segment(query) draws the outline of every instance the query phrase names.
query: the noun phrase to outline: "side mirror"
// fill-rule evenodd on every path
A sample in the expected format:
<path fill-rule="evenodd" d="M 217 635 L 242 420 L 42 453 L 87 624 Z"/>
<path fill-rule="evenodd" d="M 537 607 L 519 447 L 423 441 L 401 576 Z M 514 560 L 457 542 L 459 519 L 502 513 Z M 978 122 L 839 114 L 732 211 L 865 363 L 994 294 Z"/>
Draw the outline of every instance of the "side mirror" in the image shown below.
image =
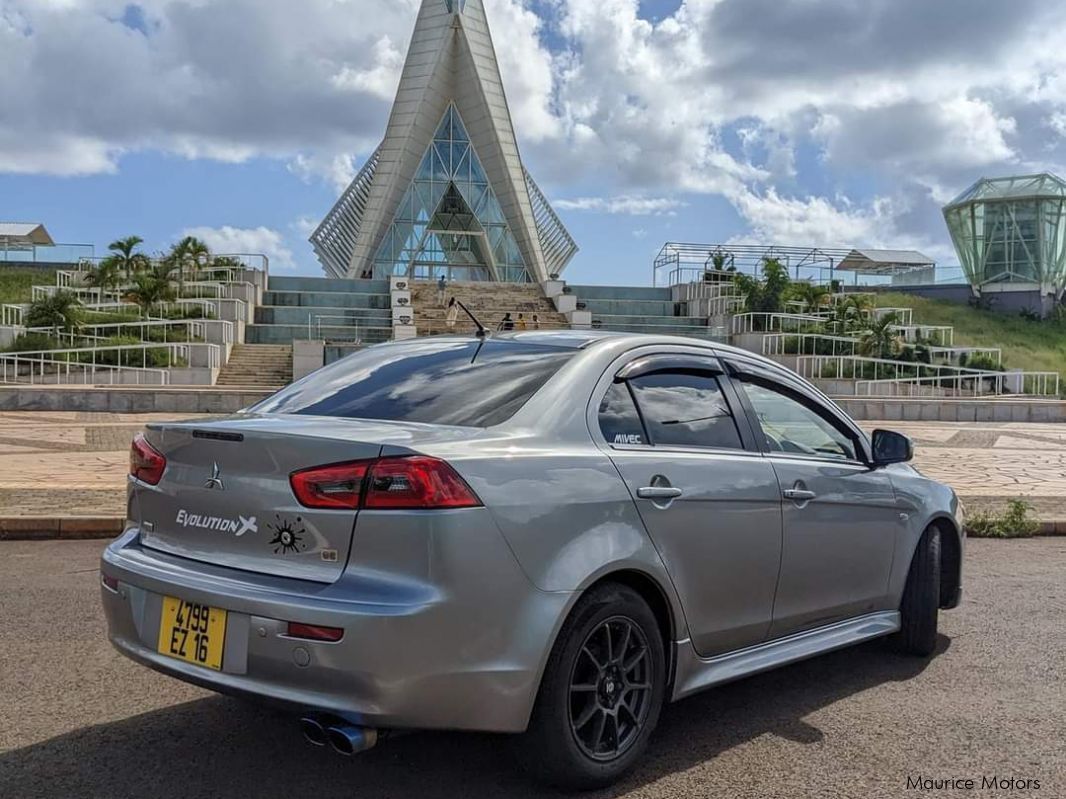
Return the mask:
<path fill-rule="evenodd" d="M 880 467 L 898 463 L 910 462 L 913 458 L 913 444 L 910 438 L 902 434 L 886 430 L 874 430 L 872 439 L 874 467 Z"/>

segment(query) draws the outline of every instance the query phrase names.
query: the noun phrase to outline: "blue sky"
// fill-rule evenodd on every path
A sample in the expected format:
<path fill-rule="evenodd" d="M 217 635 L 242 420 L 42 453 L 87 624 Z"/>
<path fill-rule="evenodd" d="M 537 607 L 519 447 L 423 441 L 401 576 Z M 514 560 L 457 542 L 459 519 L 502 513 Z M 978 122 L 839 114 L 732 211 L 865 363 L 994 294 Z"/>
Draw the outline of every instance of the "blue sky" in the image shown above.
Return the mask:
<path fill-rule="evenodd" d="M 955 262 L 938 207 L 982 175 L 1066 169 L 1066 59 L 1059 37 L 1066 9 L 1040 1 L 942 0 L 641 0 L 485 0 L 525 161 L 582 248 L 566 276 L 571 282 L 647 283 L 654 255 L 666 240 L 921 248 L 945 265 Z M 381 138 L 419 0 L 142 0 L 0 0 L 0 181 L 0 220 L 43 221 L 57 240 L 105 245 L 115 238 L 136 232 L 156 251 L 192 230 L 223 246 L 268 250 L 276 269 L 311 274 L 320 272 L 305 238 Z"/>

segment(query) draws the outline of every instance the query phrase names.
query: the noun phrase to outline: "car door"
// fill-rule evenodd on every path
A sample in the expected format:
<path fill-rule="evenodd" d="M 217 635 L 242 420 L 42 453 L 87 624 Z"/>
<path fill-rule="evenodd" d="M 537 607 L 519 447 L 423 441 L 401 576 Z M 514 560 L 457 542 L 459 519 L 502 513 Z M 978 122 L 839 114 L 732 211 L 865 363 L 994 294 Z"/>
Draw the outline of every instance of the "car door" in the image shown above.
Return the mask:
<path fill-rule="evenodd" d="M 730 363 L 733 382 L 766 457 L 776 473 L 782 497 L 784 535 L 781 568 L 770 637 L 776 638 L 885 608 L 895 545 L 904 523 L 889 476 L 885 471 L 872 469 L 867 462 L 866 444 L 859 430 L 801 385 L 754 366 Z"/>
<path fill-rule="evenodd" d="M 771 465 L 756 449 L 752 432 L 723 381 L 722 365 L 714 357 L 672 354 L 637 358 L 606 377 L 601 387 L 597 434 L 630 490 L 646 528 L 663 559 L 682 602 L 693 645 L 700 655 L 708 656 L 763 642 L 769 632 L 782 543 L 779 489 Z"/>

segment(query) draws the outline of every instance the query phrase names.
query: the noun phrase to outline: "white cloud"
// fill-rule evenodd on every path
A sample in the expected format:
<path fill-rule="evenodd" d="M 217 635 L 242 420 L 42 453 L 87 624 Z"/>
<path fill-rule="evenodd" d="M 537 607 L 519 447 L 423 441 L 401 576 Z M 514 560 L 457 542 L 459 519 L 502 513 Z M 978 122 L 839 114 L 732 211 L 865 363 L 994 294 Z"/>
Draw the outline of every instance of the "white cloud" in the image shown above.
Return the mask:
<path fill-rule="evenodd" d="M 335 88 L 358 93 L 365 92 L 384 100 L 393 100 L 404 61 L 404 53 L 399 50 L 388 35 L 383 35 L 372 47 L 373 66 L 367 69 L 355 69 L 350 66 L 343 66 L 339 72 L 330 79 Z"/>
<path fill-rule="evenodd" d="M 205 242 L 215 254 L 262 254 L 268 256 L 272 269 L 290 270 L 297 268 L 292 250 L 286 245 L 284 237 L 279 232 L 265 227 L 249 228 L 238 228 L 226 226 L 216 228 L 208 227 L 195 227 L 184 230 L 182 236 L 193 236 Z"/>
<path fill-rule="evenodd" d="M 936 205 L 981 174 L 1040 168 L 1066 171 L 1066 4 L 1031 0 L 739 0 L 684 0 L 673 13 L 654 22 L 642 18 L 639 0 L 484 0 L 521 145 L 536 177 L 556 194 L 583 193 L 559 206 L 566 210 L 639 215 L 669 213 L 689 194 L 719 195 L 731 202 L 754 235 L 814 242 L 930 242 L 934 248 L 945 240 Z M 76 175 L 114 172 L 124 154 L 147 150 L 228 161 L 275 157 L 304 180 L 323 180 L 342 190 L 380 140 L 420 0 L 143 0 L 137 4 L 144 26 L 122 24 L 130 0 L 0 0 L 0 153 L 0 172 Z"/>
<path fill-rule="evenodd" d="M 630 196 L 618 196 L 614 197 L 588 197 L 572 199 L 553 200 L 553 206 L 560 210 L 585 211 L 619 215 L 648 216 L 672 215 L 687 204 L 677 199 Z"/>
<path fill-rule="evenodd" d="M 355 157 L 345 153 L 316 155 L 302 153 L 295 156 L 287 166 L 288 170 L 306 182 L 322 179 L 327 179 L 338 193 L 346 189 L 358 172 Z"/>

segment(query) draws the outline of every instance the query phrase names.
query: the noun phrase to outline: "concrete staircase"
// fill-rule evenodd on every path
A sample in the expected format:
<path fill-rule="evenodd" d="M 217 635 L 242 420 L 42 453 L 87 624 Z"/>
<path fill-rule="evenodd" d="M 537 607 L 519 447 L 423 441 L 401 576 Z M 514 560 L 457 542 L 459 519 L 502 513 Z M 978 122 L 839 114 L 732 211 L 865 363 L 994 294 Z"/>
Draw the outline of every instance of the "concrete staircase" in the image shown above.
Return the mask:
<path fill-rule="evenodd" d="M 294 340 L 319 339 L 335 342 L 360 343 L 377 343 L 389 340 L 392 334 L 391 304 L 388 281 L 272 276 L 263 295 L 263 303 L 256 310 L 255 323 L 247 328 L 245 340 L 253 344 L 289 344 Z"/>
<path fill-rule="evenodd" d="M 708 318 L 682 315 L 687 305 L 674 301 L 672 289 L 663 288 L 604 286 L 572 286 L 571 291 L 578 301 L 578 307 L 590 312 L 592 316 L 592 328 L 643 334 L 675 335 L 702 338 L 721 338 L 724 331 L 716 330 L 708 325 Z"/>
<path fill-rule="evenodd" d="M 454 297 L 465 304 L 490 331 L 495 331 L 506 313 L 510 312 L 517 332 L 520 328 L 517 315 L 523 314 L 527 330 L 536 329 L 532 316 L 538 316 L 540 330 L 569 329 L 567 318 L 556 311 L 554 305 L 537 285 L 477 282 L 454 282 L 447 285 L 446 298 Z M 438 305 L 436 284 L 428 282 L 412 282 L 412 302 L 419 336 L 436 335 L 451 332 L 458 334 L 474 333 L 476 327 L 466 314 L 460 310 L 454 330 L 449 331 L 446 324 L 447 309 Z"/>
<path fill-rule="evenodd" d="M 291 382 L 293 377 L 292 345 L 237 344 L 233 348 L 229 359 L 220 372 L 216 385 L 225 386 L 279 388 Z"/>

